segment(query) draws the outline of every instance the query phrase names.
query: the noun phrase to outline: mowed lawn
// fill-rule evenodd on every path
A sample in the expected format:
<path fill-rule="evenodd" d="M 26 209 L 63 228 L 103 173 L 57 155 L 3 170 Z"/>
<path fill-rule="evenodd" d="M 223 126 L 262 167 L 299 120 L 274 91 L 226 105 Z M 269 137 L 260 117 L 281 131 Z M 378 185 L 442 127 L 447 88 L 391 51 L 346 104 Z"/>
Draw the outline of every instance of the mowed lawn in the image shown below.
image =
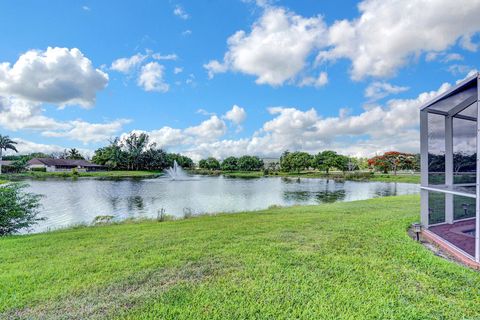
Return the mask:
<path fill-rule="evenodd" d="M 401 196 L 346 203 L 274 209 L 256 212 L 195 218 L 179 221 L 134 223 L 68 230 L 36 235 L 0 239 L 0 319 L 274 319 L 480 319 L 480 273 L 471 270 L 438 257 L 408 237 L 406 230 L 410 223 L 418 220 L 419 196 Z"/>

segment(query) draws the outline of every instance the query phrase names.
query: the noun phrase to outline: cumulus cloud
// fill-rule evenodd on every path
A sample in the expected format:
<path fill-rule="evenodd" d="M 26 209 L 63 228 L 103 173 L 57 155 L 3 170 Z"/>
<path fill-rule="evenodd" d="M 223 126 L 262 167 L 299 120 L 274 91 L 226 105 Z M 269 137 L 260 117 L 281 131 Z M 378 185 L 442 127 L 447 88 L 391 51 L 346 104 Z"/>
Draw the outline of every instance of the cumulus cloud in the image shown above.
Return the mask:
<path fill-rule="evenodd" d="M 197 126 L 189 127 L 183 131 L 188 135 L 196 137 L 204 141 L 211 141 L 216 139 L 222 136 L 226 133 L 227 129 L 225 122 L 215 115 L 212 115 L 209 119 L 204 121 Z"/>
<path fill-rule="evenodd" d="M 173 12 L 175 16 L 177 16 L 184 20 L 186 20 L 190 17 L 188 13 L 186 13 L 186 12 L 182 6 L 178 5 L 176 5 Z"/>
<path fill-rule="evenodd" d="M 62 106 L 76 104 L 86 107 L 94 106 L 97 92 L 105 88 L 109 79 L 107 74 L 100 70 L 93 67 L 91 61 L 77 48 L 68 49 L 68 48 L 49 47 L 46 51 L 31 50 L 21 55 L 17 61 L 12 65 L 8 62 L 0 63 L 0 95 L 7 97 L 11 96 L 34 102 L 45 102 L 52 103 Z"/>
<path fill-rule="evenodd" d="M 336 21 L 328 30 L 328 44 L 330 48 L 321 52 L 317 58 L 318 62 L 331 61 L 341 58 L 346 58 L 352 60 L 351 77 L 357 81 L 367 76 L 385 77 L 394 75 L 397 70 L 416 58 L 422 53 L 435 52 L 442 52 L 458 42 L 465 49 L 473 51 L 477 50 L 477 45 L 472 43 L 471 37 L 480 30 L 480 22 L 477 18 L 480 13 L 480 1 L 461 0 L 453 2 L 448 0 L 429 1 L 423 0 L 409 0 L 405 1 L 387 0 L 364 0 L 359 5 L 360 15 L 357 19 Z M 432 59 L 434 55 L 430 54 L 427 59 Z"/>
<path fill-rule="evenodd" d="M 409 88 L 404 86 L 398 86 L 385 82 L 373 82 L 366 88 L 364 93 L 365 97 L 370 99 L 372 101 L 378 100 L 393 94 L 397 94 L 409 90 Z"/>
<path fill-rule="evenodd" d="M 327 84 L 328 82 L 328 74 L 325 72 L 321 72 L 317 78 L 309 76 L 302 79 L 299 83 L 299 87 L 308 86 L 321 87 Z"/>
<path fill-rule="evenodd" d="M 224 116 L 224 118 L 228 120 L 233 122 L 234 124 L 239 125 L 243 123 L 245 121 L 246 117 L 246 112 L 244 108 L 240 107 L 237 105 L 233 105 L 232 109 L 226 112 Z"/>
<path fill-rule="evenodd" d="M 212 114 L 209 119 L 196 126 L 183 129 L 165 127 L 149 132 L 158 146 L 186 154 L 197 160 L 209 156 L 224 158 L 230 155 L 240 156 L 246 154 L 251 154 L 268 157 L 277 157 L 285 150 L 301 150 L 314 153 L 327 149 L 332 149 L 345 154 L 364 157 L 391 150 L 399 150 L 409 152 L 418 152 L 419 148 L 419 107 L 439 94 L 443 93 L 451 87 L 449 83 L 445 83 L 436 90 L 423 93 L 412 99 L 390 99 L 384 105 L 376 104 L 370 104 L 361 112 L 357 114 L 351 114 L 342 109 L 337 116 L 324 117 L 314 108 L 304 110 L 294 107 L 269 107 L 268 111 L 272 118 L 264 123 L 260 128 L 249 137 L 238 139 L 222 139 L 227 131 L 227 126 L 223 120 L 240 119 L 233 116 L 237 108 L 233 107 L 221 118 Z"/>
<path fill-rule="evenodd" d="M 281 85 L 285 83 L 303 86 L 308 85 L 320 86 L 326 83 L 309 75 L 298 80 L 300 74 L 310 73 L 320 66 L 342 59 L 351 60 L 351 79 L 361 80 L 368 76 L 381 78 L 393 76 L 400 68 L 417 61 L 424 53 L 426 61 L 432 61 L 442 58 L 443 63 L 462 60 L 463 56 L 458 53 L 447 53 L 449 49 L 457 45 L 466 50 L 476 51 L 479 45 L 472 40 L 480 31 L 480 1 L 462 0 L 454 2 L 447 0 L 430 1 L 426 0 L 363 0 L 358 4 L 359 16 L 351 20 L 338 20 L 328 27 L 320 17 L 305 17 L 283 8 L 274 5 L 268 1 L 256 1 L 263 13 L 251 27 L 250 31 L 239 30 L 227 39 L 228 49 L 222 60 L 212 60 L 203 65 L 211 79 L 215 74 L 232 71 L 255 76 L 257 84 Z M 312 62 L 311 55 L 317 56 Z M 243 2 L 256 2 L 249 0 Z"/>
<path fill-rule="evenodd" d="M 164 67 L 156 62 L 150 62 L 142 67 L 138 80 L 138 85 L 142 87 L 146 91 L 167 92 L 169 89 L 169 85 L 163 80 L 164 74 Z"/>
<path fill-rule="evenodd" d="M 147 55 L 143 55 L 143 54 L 138 53 L 128 58 L 120 58 L 112 62 L 111 69 L 122 73 L 128 73 L 141 64 L 147 57 Z"/>
<path fill-rule="evenodd" d="M 174 74 L 178 74 L 183 72 L 183 68 L 181 67 L 175 67 L 174 70 Z"/>
<path fill-rule="evenodd" d="M 122 129 L 124 125 L 131 121 L 127 119 L 120 119 L 107 123 L 91 123 L 79 120 L 71 121 L 66 124 L 66 130 L 56 131 L 46 131 L 42 132 L 42 135 L 48 137 L 61 137 L 69 139 L 81 141 L 85 144 L 92 142 L 103 142 L 114 136 Z"/>
<path fill-rule="evenodd" d="M 287 81 L 294 81 L 296 77 L 307 65 L 307 58 L 311 51 L 325 43 L 326 27 L 321 17 L 306 18 L 282 8 L 267 6 L 259 20 L 254 23 L 249 33 L 242 30 L 235 33 L 228 40 L 228 50 L 222 62 L 212 60 L 204 66 L 211 78 L 214 74 L 231 70 L 255 76 L 257 84 L 268 84 L 274 86 L 282 85 Z"/>

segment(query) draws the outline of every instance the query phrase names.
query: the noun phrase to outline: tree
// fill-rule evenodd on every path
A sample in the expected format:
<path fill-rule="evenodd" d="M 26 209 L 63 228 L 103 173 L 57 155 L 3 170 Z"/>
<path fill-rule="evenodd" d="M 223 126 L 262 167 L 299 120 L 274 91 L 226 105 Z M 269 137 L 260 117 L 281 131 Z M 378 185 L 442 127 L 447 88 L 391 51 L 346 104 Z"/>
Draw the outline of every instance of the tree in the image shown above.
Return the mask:
<path fill-rule="evenodd" d="M 299 172 L 306 169 L 310 168 L 312 165 L 313 156 L 305 152 L 291 152 L 285 151 L 282 155 L 280 159 L 280 166 L 283 171 L 291 172 L 292 171 Z"/>
<path fill-rule="evenodd" d="M 228 157 L 223 160 L 221 165 L 221 169 L 225 171 L 235 171 L 239 170 L 238 167 L 238 158 L 231 156 L 232 157 Z"/>
<path fill-rule="evenodd" d="M 134 132 L 128 135 L 124 142 L 124 146 L 128 155 L 128 170 L 138 169 L 139 161 L 141 155 L 143 151 L 147 148 L 149 140 L 149 136 L 145 133 L 140 133 L 138 134 Z"/>
<path fill-rule="evenodd" d="M 394 171 L 394 175 L 396 175 L 398 170 L 407 169 L 414 169 L 417 157 L 413 154 L 393 151 L 389 151 L 391 152 L 386 152 L 382 155 L 374 157 L 368 160 L 369 165 L 384 173 L 388 173 L 390 171 Z"/>
<path fill-rule="evenodd" d="M 0 135 L 0 174 L 1 176 L 2 168 L 2 163 L 3 150 L 7 151 L 8 150 L 12 150 L 16 152 L 18 152 L 18 151 L 15 146 L 17 143 L 9 138 L 9 136 L 4 136 Z"/>
<path fill-rule="evenodd" d="M 250 156 L 246 155 L 239 158 L 237 163 L 238 165 L 238 170 L 245 171 L 257 171 L 262 169 L 264 165 L 263 161 L 258 157 L 256 156 Z"/>
<path fill-rule="evenodd" d="M 328 174 L 330 169 L 335 168 L 345 171 L 348 163 L 348 158 L 345 157 L 338 154 L 334 151 L 330 150 L 326 150 L 318 153 L 315 157 L 313 161 L 314 167 L 320 170 L 324 171 Z"/>
<path fill-rule="evenodd" d="M 40 221 L 45 219 L 38 217 L 39 199 L 42 196 L 24 192 L 23 189 L 27 186 L 20 184 L 9 184 L 4 186 L 0 186 L 0 236 L 4 236 L 16 233 L 17 232 L 22 229 L 28 228 Z"/>
<path fill-rule="evenodd" d="M 109 146 L 101 148 L 96 150 L 92 158 L 92 162 L 98 164 L 102 165 L 107 166 L 112 169 L 127 169 L 128 165 L 127 160 L 127 153 L 122 150 L 122 145 L 119 138 L 114 138 L 116 139 L 111 140 Z"/>
<path fill-rule="evenodd" d="M 73 149 L 68 150 L 67 154 L 66 159 L 73 160 L 83 160 L 85 159 L 76 148 L 71 148 Z"/>
<path fill-rule="evenodd" d="M 220 165 L 219 161 L 216 158 L 212 157 L 208 157 L 210 158 L 200 160 L 199 162 L 199 166 L 201 169 L 212 170 L 218 170 L 220 169 Z"/>
<path fill-rule="evenodd" d="M 14 168 L 15 172 L 19 173 L 22 172 L 26 171 L 26 170 L 28 163 L 27 157 L 23 157 L 19 159 L 14 161 L 13 161 L 11 166 Z"/>

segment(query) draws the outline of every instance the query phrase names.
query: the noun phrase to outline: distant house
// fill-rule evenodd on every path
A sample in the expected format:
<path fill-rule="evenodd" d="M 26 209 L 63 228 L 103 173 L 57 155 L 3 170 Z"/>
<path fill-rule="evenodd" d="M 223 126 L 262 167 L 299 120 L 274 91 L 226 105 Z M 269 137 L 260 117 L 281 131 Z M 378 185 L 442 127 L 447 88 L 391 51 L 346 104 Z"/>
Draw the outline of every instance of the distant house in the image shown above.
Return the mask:
<path fill-rule="evenodd" d="M 13 171 L 14 169 L 13 165 L 12 167 L 13 161 L 2 160 L 0 161 L 3 174 L 4 173 L 8 173 Z"/>
<path fill-rule="evenodd" d="M 74 169 L 80 172 L 95 171 L 101 171 L 105 169 L 105 167 L 100 165 L 94 164 L 86 160 L 74 160 L 64 159 L 42 158 L 34 158 L 28 162 L 27 168 L 30 170 L 36 170 L 44 168 L 46 172 L 63 172 L 70 171 Z"/>

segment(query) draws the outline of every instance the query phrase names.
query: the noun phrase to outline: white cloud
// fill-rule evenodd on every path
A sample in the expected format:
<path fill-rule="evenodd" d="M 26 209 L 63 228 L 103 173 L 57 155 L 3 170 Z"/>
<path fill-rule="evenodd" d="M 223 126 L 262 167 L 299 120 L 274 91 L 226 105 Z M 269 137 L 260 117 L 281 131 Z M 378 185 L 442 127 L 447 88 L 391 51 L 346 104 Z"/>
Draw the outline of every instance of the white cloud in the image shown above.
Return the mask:
<path fill-rule="evenodd" d="M 83 8 L 82 9 L 85 11 L 91 11 L 91 8 L 85 5 L 81 7 Z"/>
<path fill-rule="evenodd" d="M 107 74 L 100 70 L 93 67 L 91 61 L 83 55 L 79 49 L 57 48 L 48 47 L 46 51 L 31 50 L 21 55 L 17 61 L 12 65 L 8 62 L 0 63 L 0 96 L 11 96 L 35 102 L 45 102 L 57 104 L 61 106 L 76 104 L 86 107 L 94 106 L 97 92 L 105 88 L 109 79 Z"/>
<path fill-rule="evenodd" d="M 353 79 L 359 80 L 367 76 L 382 77 L 393 76 L 398 69 L 407 64 L 423 53 L 436 52 L 441 52 L 460 41 L 462 47 L 469 50 L 475 51 L 478 47 L 471 42 L 471 36 L 480 30 L 480 2 L 468 0 L 451 1 L 447 0 L 428 1 L 424 0 L 408 0 L 404 1 L 388 0 L 364 0 L 358 5 L 361 15 L 357 19 L 336 21 L 329 29 L 329 49 L 321 52 L 316 59 L 320 62 L 345 58 L 352 60 L 351 75 Z M 430 54 L 427 59 L 432 59 L 434 54 Z"/>
<path fill-rule="evenodd" d="M 163 55 L 159 53 L 154 53 L 153 55 L 152 53 L 152 58 L 156 60 L 177 60 L 178 58 L 179 57 L 175 54 L 169 54 Z"/>
<path fill-rule="evenodd" d="M 182 33 L 182 36 L 188 36 L 192 34 L 192 31 L 188 29 L 186 31 L 185 29 Z"/>
<path fill-rule="evenodd" d="M 92 142 L 104 142 L 118 133 L 124 125 L 130 122 L 130 120 L 124 119 L 119 119 L 108 123 L 91 123 L 79 120 L 72 121 L 68 122 L 68 129 L 61 131 L 46 131 L 42 132 L 42 135 L 48 137 L 61 137 L 80 141 L 86 144 Z"/>
<path fill-rule="evenodd" d="M 396 86 L 386 82 L 373 82 L 366 88 L 364 93 L 365 97 L 370 99 L 372 101 L 378 100 L 390 95 L 400 93 L 409 90 L 409 88 L 404 86 Z"/>
<path fill-rule="evenodd" d="M 147 57 L 147 55 L 143 55 L 143 54 L 138 53 L 128 58 L 120 58 L 112 62 L 111 69 L 122 73 L 128 73 L 141 64 Z"/>
<path fill-rule="evenodd" d="M 174 74 L 178 74 L 183 72 L 183 68 L 181 67 L 175 67 L 174 70 Z"/>
<path fill-rule="evenodd" d="M 451 74 L 455 76 L 464 75 L 468 73 L 472 70 L 472 67 L 462 64 L 452 64 L 454 65 L 450 65 L 447 69 Z"/>
<path fill-rule="evenodd" d="M 449 63 L 447 62 L 455 61 L 459 61 L 463 60 L 463 56 L 457 53 L 449 53 L 451 54 L 447 54 L 442 60 L 442 62 Z"/>
<path fill-rule="evenodd" d="M 418 152 L 419 146 L 419 107 L 439 94 L 449 89 L 452 85 L 445 83 L 437 90 L 423 93 L 412 99 L 391 99 L 384 105 L 369 105 L 361 112 L 357 114 L 351 114 L 344 109 L 340 110 L 338 116 L 323 117 L 316 109 L 302 110 L 292 107 L 274 107 L 267 109 L 273 118 L 264 123 L 261 128 L 249 137 L 238 139 L 221 139 L 227 131 L 227 127 L 223 120 L 214 115 L 197 126 L 181 129 L 166 127 L 150 132 L 159 146 L 165 148 L 186 154 L 197 160 L 209 156 L 223 158 L 231 155 L 240 156 L 246 154 L 252 154 L 262 156 L 277 157 L 285 150 L 302 150 L 313 153 L 328 149 L 332 149 L 342 153 L 357 156 L 371 156 L 382 152 L 394 150 L 409 152 Z"/>
<path fill-rule="evenodd" d="M 228 120 L 233 122 L 234 124 L 239 125 L 243 123 L 245 121 L 246 117 L 246 112 L 244 108 L 240 107 L 237 105 L 233 105 L 232 109 L 226 112 L 224 116 L 224 118 Z"/>
<path fill-rule="evenodd" d="M 253 24 L 250 33 L 243 31 L 238 31 L 228 39 L 228 50 L 224 57 L 223 62 L 213 60 L 204 65 L 210 78 L 216 73 L 220 73 L 229 70 L 236 71 L 257 77 L 256 83 L 277 86 L 281 85 L 288 81 L 294 81 L 296 77 L 307 65 L 307 58 L 314 48 L 318 47 L 325 43 L 325 37 L 326 27 L 321 17 L 306 18 L 281 8 L 267 6 L 258 21 Z"/>
<path fill-rule="evenodd" d="M 43 111 L 40 103 L 35 103 L 21 99 L 9 97 L 0 97 L 0 126 L 7 129 L 14 131 L 26 129 L 27 130 L 36 130 L 59 129 L 67 128 L 65 124 L 43 115 Z"/>
<path fill-rule="evenodd" d="M 188 13 L 186 13 L 182 6 L 178 5 L 176 5 L 173 12 L 174 14 L 182 19 L 186 20 L 190 17 Z"/>
<path fill-rule="evenodd" d="M 198 114 L 199 114 L 207 116 L 215 115 L 215 113 L 214 112 L 210 112 L 202 108 L 199 109 L 195 112 Z"/>
<path fill-rule="evenodd" d="M 138 85 L 142 87 L 146 91 L 167 92 L 169 89 L 169 85 L 163 80 L 164 74 L 164 67 L 156 62 L 150 62 L 142 67 L 138 81 Z"/>
<path fill-rule="evenodd" d="M 313 86 L 317 88 L 321 87 L 327 84 L 328 82 L 328 74 L 325 72 L 321 72 L 317 78 L 311 77 L 311 76 L 303 78 L 299 83 L 298 85 L 301 87 L 306 86 Z"/>
<path fill-rule="evenodd" d="M 186 134 L 197 137 L 203 141 L 211 141 L 216 139 L 224 135 L 227 131 L 227 127 L 224 121 L 217 116 L 213 114 L 209 119 L 204 121 L 197 126 L 190 127 L 184 130 Z"/>

